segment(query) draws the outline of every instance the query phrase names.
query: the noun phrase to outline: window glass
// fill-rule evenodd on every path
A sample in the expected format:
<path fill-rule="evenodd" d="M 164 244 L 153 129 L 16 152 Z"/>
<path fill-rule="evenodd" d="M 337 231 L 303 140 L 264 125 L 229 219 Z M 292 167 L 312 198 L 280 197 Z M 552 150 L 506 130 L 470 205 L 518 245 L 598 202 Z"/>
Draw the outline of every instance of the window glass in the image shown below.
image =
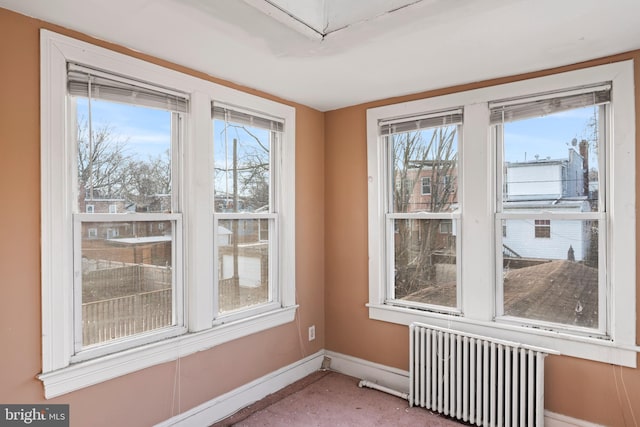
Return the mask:
<path fill-rule="evenodd" d="M 232 121 L 235 117 L 228 113 L 221 113 L 223 117 L 214 119 L 214 189 L 215 211 L 232 213 L 245 212 L 270 212 L 271 180 L 271 146 L 272 140 L 275 136 L 273 131 L 238 121 Z"/>
<path fill-rule="evenodd" d="M 590 106 L 527 119 L 505 122 L 503 151 L 504 171 L 503 201 L 505 209 L 517 209 L 522 207 L 515 202 L 525 202 L 537 209 L 544 209 L 549 202 L 555 200 L 586 200 L 585 211 L 597 212 L 599 207 L 598 203 L 600 166 L 599 157 L 600 135 L 603 129 L 602 106 Z M 536 208 L 535 201 L 540 205 Z"/>
<path fill-rule="evenodd" d="M 252 308 L 273 301 L 272 254 L 274 243 L 272 230 L 275 226 L 276 216 L 273 210 L 273 199 L 272 170 L 274 147 L 280 137 L 281 123 L 235 110 L 216 106 L 213 110 L 214 146 L 214 222 L 217 226 L 216 250 L 218 314 L 223 315 L 237 311 Z"/>
<path fill-rule="evenodd" d="M 457 169 L 458 125 L 431 127 L 413 131 L 394 133 L 385 137 L 390 151 L 391 188 L 389 212 L 389 226 L 393 228 L 393 294 L 396 300 L 450 307 L 457 307 L 457 238 L 451 219 L 430 218 L 429 214 L 451 214 L 457 207 Z M 405 214 L 420 215 L 415 217 Z"/>
<path fill-rule="evenodd" d="M 127 221 L 129 222 L 82 222 L 83 231 L 82 248 L 82 346 L 87 346 L 104 343 L 112 340 L 146 332 L 175 324 L 173 313 L 173 275 L 172 262 L 173 244 L 171 234 L 155 233 L 151 232 L 153 222 Z"/>
<path fill-rule="evenodd" d="M 456 236 L 450 233 L 441 233 L 442 227 L 450 220 L 442 220 L 396 219 L 395 226 L 397 231 L 394 236 L 394 265 L 395 299 L 449 307 L 456 307 L 457 268 L 456 263 Z"/>
<path fill-rule="evenodd" d="M 592 105 L 548 114 L 541 110 L 535 115 L 505 122 L 497 127 L 502 141 L 502 179 L 501 228 L 510 232 L 501 234 L 502 255 L 503 315 L 534 320 L 597 329 L 604 326 L 599 323 L 600 311 L 606 309 L 601 290 L 606 285 L 600 280 L 599 241 L 602 219 L 593 213 L 603 212 L 600 181 L 601 148 L 606 143 L 602 138 L 605 121 L 605 105 Z"/>
<path fill-rule="evenodd" d="M 219 220 L 218 225 L 218 263 L 219 311 L 223 313 L 267 302 L 269 301 L 269 258 L 270 246 L 268 229 L 259 223 L 263 220 L 253 219 Z"/>
<path fill-rule="evenodd" d="M 172 112 L 145 107 L 78 96 L 75 100 L 77 120 L 77 136 L 78 210 L 90 213 L 144 212 L 171 212 L 171 142 Z"/>
<path fill-rule="evenodd" d="M 388 137 L 392 152 L 392 177 L 395 182 L 392 198 L 391 211 L 396 213 L 423 212 L 451 212 L 457 205 L 457 149 L 458 137 L 457 126 L 443 126 L 434 128 L 394 134 Z"/>
<path fill-rule="evenodd" d="M 147 103 L 138 103 L 136 97 L 126 96 L 137 91 L 135 86 L 104 77 L 96 77 L 83 72 L 69 71 L 69 102 L 74 120 L 77 176 L 76 182 L 77 196 L 76 232 L 80 233 L 79 246 L 75 250 L 75 270 L 79 272 L 76 285 L 76 306 L 81 315 L 76 317 L 76 352 L 86 348 L 176 325 L 174 305 L 176 290 L 174 286 L 175 222 L 168 218 L 161 221 L 138 217 L 147 214 L 170 214 L 174 208 L 172 196 L 172 152 L 177 141 L 178 113 Z M 123 213 L 133 215 L 128 222 L 90 219 L 99 214 L 115 215 Z M 146 95 L 155 93 L 147 88 Z"/>

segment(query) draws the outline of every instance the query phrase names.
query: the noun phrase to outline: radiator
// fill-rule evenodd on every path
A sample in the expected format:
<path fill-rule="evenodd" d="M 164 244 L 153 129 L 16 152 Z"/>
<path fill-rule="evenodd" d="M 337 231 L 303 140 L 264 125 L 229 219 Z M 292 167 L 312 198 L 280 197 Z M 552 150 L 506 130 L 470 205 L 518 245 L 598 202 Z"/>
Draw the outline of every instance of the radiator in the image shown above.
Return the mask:
<path fill-rule="evenodd" d="M 514 343 L 417 323 L 410 325 L 410 383 L 409 400 L 410 406 L 419 406 L 468 423 L 480 426 L 544 426 L 544 359 L 551 351 Z"/>

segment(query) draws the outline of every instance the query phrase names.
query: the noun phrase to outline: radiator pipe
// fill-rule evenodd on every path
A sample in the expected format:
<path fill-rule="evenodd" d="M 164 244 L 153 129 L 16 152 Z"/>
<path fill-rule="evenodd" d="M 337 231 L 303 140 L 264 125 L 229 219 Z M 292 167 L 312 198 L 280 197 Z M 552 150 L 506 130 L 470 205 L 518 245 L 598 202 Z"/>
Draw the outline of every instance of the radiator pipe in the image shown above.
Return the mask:
<path fill-rule="evenodd" d="M 366 380 L 361 380 L 358 385 L 360 388 L 365 387 L 372 388 L 401 398 L 405 400 L 409 400 L 409 394 L 398 391 Z"/>

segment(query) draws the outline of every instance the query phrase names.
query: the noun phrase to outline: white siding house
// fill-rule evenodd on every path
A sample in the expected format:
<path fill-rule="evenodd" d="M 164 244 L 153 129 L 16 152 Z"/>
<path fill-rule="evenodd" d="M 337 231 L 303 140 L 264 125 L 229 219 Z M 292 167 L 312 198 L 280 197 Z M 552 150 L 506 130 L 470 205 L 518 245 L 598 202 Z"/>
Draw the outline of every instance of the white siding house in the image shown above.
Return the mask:
<path fill-rule="evenodd" d="M 575 149 L 569 148 L 567 159 L 537 159 L 529 162 L 506 163 L 504 198 L 504 211 L 526 213 L 552 212 L 556 213 L 587 212 L 591 210 L 588 198 L 589 183 L 585 170 L 584 158 Z M 584 260 L 588 255 L 592 223 L 588 221 L 570 219 L 566 220 L 523 219 L 523 220 L 510 219 L 502 222 L 502 237 L 504 252 L 510 256 L 528 258 Z"/>

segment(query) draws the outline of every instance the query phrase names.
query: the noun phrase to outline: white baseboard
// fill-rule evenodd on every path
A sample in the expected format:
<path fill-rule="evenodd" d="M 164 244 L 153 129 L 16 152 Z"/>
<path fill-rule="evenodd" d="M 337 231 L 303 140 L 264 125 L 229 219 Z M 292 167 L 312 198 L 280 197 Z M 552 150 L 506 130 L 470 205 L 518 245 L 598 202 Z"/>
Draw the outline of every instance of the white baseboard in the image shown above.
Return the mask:
<path fill-rule="evenodd" d="M 157 424 L 156 427 L 180 426 L 185 427 L 210 425 L 231 415 L 243 408 L 299 380 L 320 369 L 325 354 L 322 350 L 314 354 L 235 389 L 176 416 Z"/>
<path fill-rule="evenodd" d="M 604 427 L 601 425 L 574 418 L 564 415 L 545 410 L 545 426 L 548 427 Z"/>
<path fill-rule="evenodd" d="M 331 370 L 361 379 L 367 380 L 376 383 L 403 393 L 409 393 L 409 372 L 395 368 L 354 357 L 330 351 L 326 351 L 325 356 L 331 358 Z"/>
<path fill-rule="evenodd" d="M 409 372 L 350 356 L 330 351 L 326 351 L 326 356 L 331 358 L 331 369 L 338 372 L 358 378 L 368 380 L 404 393 L 408 393 L 409 389 Z M 603 427 L 600 425 L 549 411 L 545 411 L 545 427 Z"/>
<path fill-rule="evenodd" d="M 367 380 L 403 393 L 409 393 L 409 372 L 340 353 L 322 350 L 314 354 L 262 377 L 178 415 L 156 425 L 156 427 L 165 427 L 176 426 L 185 427 L 209 425 L 228 417 L 243 408 L 295 382 L 320 369 L 325 357 L 331 358 L 330 369 L 337 372 L 357 378 Z M 601 427 L 603 426 L 549 411 L 545 411 L 545 427 Z"/>

